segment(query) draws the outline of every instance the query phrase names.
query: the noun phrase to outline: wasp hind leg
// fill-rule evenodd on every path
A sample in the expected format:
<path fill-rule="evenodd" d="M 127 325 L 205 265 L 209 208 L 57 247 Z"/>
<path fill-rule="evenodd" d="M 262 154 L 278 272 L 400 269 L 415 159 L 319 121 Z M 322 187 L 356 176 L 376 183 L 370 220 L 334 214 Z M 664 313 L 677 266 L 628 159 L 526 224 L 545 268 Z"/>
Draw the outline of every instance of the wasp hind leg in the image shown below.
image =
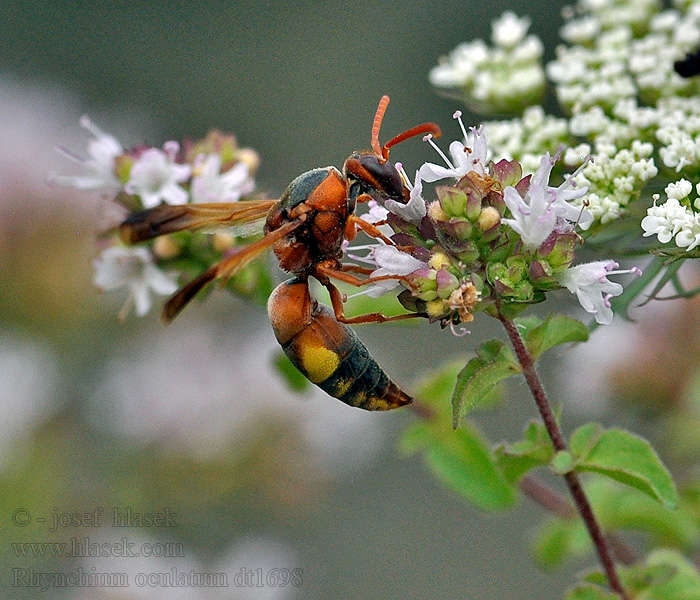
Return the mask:
<path fill-rule="evenodd" d="M 370 279 L 362 279 L 345 271 L 318 264 L 316 276 L 324 287 L 328 290 L 336 319 L 340 322 L 348 324 L 379 323 L 403 320 L 421 316 L 415 313 L 387 316 L 379 312 L 360 315 L 353 317 L 346 317 L 344 313 L 344 306 L 342 294 L 330 280 L 331 277 L 340 281 L 359 287 L 384 280 L 400 280 L 404 278 L 397 275 L 382 276 Z M 362 267 L 344 266 L 342 267 L 364 273 L 365 271 Z"/>

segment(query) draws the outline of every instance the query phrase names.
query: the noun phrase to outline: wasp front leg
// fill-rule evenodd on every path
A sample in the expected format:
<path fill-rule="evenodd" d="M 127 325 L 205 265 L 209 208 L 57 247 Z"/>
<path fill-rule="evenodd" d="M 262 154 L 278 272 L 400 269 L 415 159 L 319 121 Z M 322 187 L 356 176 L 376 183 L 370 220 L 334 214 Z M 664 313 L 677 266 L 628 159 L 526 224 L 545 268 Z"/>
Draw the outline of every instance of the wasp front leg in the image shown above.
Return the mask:
<path fill-rule="evenodd" d="M 381 239 L 385 244 L 394 246 L 395 244 L 392 240 L 382 233 L 377 226 L 354 215 L 350 215 L 347 221 L 345 231 L 345 237 L 350 241 L 354 240 L 358 231 L 363 231 L 368 235 L 376 239 Z"/>

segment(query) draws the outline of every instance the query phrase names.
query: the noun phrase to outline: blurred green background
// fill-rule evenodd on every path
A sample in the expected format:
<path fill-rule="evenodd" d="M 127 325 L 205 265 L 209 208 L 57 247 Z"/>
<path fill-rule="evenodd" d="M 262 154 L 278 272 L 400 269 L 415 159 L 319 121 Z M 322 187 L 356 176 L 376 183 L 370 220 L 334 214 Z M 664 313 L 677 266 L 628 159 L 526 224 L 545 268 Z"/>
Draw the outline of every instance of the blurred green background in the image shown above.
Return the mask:
<path fill-rule="evenodd" d="M 542 513 L 528 501 L 506 515 L 484 515 L 436 483 L 418 459 L 397 458 L 395 439 L 412 414 L 363 414 L 317 392 L 299 396 L 289 392 L 270 366 L 277 349 L 264 310 L 219 293 L 189 310 L 170 328 L 161 326 L 156 313 L 121 324 L 115 320 L 123 295 L 98 296 L 92 288 L 92 262 L 97 250 L 94 237 L 107 208 L 97 195 L 47 185 L 49 173 L 75 173 L 75 167 L 55 152 L 57 144 L 84 154 L 87 135 L 77 124 L 83 113 L 127 147 L 144 141 L 159 147 L 165 140 L 202 137 L 212 127 L 236 134 L 241 145 L 255 148 L 263 158 L 257 184 L 270 198 L 278 195 L 292 178 L 311 167 L 341 164 L 350 151 L 368 146 L 372 115 L 382 93 L 392 97 L 383 128 L 384 139 L 427 119 L 439 122 L 450 142 L 458 133 L 450 115 L 460 106 L 430 90 L 428 69 L 460 42 L 490 35 L 490 22 L 507 8 L 532 16 L 532 31 L 543 37 L 549 58 L 553 54 L 563 1 L 491 4 L 438 0 L 427 2 L 147 2 L 133 3 L 5 1 L 0 11 L 0 453 L 0 511 L 3 535 L 0 581 L 7 598 L 308 598 L 463 598 L 524 600 L 559 597 L 569 574 L 540 572 L 530 557 L 531 529 Z M 471 336 L 459 339 L 436 327 L 361 326 L 359 333 L 392 378 L 413 391 L 421 374 L 449 359 L 467 355 L 477 341 L 497 333 L 493 323 L 475 321 Z M 72 585 L 47 591 L 21 583 L 29 573 L 104 572 L 169 573 L 173 570 L 228 573 L 230 583 L 241 570 L 301 569 L 301 586 L 277 586 L 85 588 Z M 130 543 L 179 544 L 181 557 L 114 557 L 19 556 L 18 543 L 120 542 L 125 536 Z M 514 439 L 535 408 L 522 387 L 514 386 L 511 401 L 501 413 L 477 416 L 493 439 Z M 175 527 L 111 527 L 112 509 L 142 513 L 176 513 Z M 410 172 L 434 154 L 418 140 L 406 143 L 397 156 Z M 71 524 L 63 514 L 91 515 L 97 507 L 105 510 L 100 523 Z M 68 521 L 51 532 L 53 516 Z"/>

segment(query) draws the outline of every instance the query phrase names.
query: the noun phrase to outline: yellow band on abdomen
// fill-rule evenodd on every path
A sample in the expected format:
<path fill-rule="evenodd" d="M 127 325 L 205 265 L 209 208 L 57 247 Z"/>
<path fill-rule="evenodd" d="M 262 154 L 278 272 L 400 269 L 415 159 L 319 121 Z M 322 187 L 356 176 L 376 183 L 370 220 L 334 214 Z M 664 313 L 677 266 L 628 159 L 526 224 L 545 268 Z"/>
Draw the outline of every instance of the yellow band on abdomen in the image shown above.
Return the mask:
<path fill-rule="evenodd" d="M 300 361 L 303 368 L 306 371 L 308 379 L 315 384 L 321 383 L 327 379 L 337 370 L 340 363 L 340 357 L 333 351 L 325 347 L 302 344 L 300 351 Z"/>

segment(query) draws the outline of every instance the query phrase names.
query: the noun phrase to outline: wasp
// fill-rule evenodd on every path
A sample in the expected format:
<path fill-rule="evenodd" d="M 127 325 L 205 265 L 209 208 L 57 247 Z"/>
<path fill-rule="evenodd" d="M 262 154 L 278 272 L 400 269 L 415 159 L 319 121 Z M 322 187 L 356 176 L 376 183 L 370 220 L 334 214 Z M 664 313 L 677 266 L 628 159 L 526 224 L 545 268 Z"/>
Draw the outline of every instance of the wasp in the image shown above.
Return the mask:
<path fill-rule="evenodd" d="M 389 198 L 406 204 L 410 193 L 397 170 L 388 160 L 390 147 L 425 132 L 438 137 L 441 131 L 435 123 L 423 123 L 396 136 L 381 146 L 378 133 L 390 98 L 383 95 L 375 114 L 371 136 L 371 150 L 354 152 L 344 163 L 342 171 L 332 166 L 307 171 L 293 180 L 279 199 L 207 204 L 164 205 L 132 215 L 120 225 L 120 235 L 125 242 L 134 243 L 186 229 L 247 225 L 264 220 L 263 237 L 223 258 L 174 294 L 166 303 L 163 312 L 163 320 L 169 323 L 203 287 L 217 279 L 226 281 L 266 250 L 272 248 L 281 268 L 294 276 L 274 289 L 268 301 L 268 314 L 277 340 L 290 360 L 303 375 L 330 395 L 349 405 L 368 410 L 386 410 L 409 404 L 413 399 L 390 380 L 349 325 L 361 323 L 391 321 L 417 316 L 413 313 L 388 317 L 378 312 L 351 317 L 345 317 L 342 294 L 331 280 L 344 282 L 358 287 L 395 276 L 368 278 L 373 270 L 342 262 L 344 240 L 353 240 L 360 231 L 387 244 L 395 245 L 376 226 L 355 215 L 357 204 L 373 199 L 381 202 Z M 315 278 L 328 290 L 332 308 L 321 304 L 309 294 L 309 277 Z"/>

